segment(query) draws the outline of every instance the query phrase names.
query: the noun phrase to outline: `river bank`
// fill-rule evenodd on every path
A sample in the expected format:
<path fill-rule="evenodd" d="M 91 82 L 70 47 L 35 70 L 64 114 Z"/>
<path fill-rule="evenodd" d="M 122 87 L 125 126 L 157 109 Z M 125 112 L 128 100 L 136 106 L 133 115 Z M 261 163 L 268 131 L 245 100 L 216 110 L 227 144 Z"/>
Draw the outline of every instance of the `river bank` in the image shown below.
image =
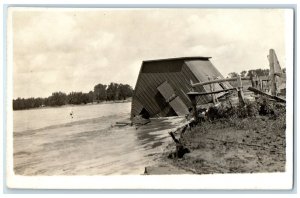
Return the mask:
<path fill-rule="evenodd" d="M 276 112 L 271 113 L 264 115 L 258 115 L 241 118 L 242 117 L 216 119 L 212 121 L 206 121 L 199 123 L 196 127 L 186 130 L 183 134 L 180 130 L 176 131 L 178 138 L 183 145 L 191 151 L 187 153 L 181 158 L 174 158 L 170 154 L 174 153 L 176 146 L 174 142 L 170 143 L 165 149 L 161 156 L 161 165 L 156 167 L 146 167 L 146 174 L 202 174 L 225 173 L 256 173 L 281 172 L 285 172 L 286 156 L 286 135 L 285 131 L 286 125 L 286 118 L 285 107 L 280 107 L 276 106 Z"/>

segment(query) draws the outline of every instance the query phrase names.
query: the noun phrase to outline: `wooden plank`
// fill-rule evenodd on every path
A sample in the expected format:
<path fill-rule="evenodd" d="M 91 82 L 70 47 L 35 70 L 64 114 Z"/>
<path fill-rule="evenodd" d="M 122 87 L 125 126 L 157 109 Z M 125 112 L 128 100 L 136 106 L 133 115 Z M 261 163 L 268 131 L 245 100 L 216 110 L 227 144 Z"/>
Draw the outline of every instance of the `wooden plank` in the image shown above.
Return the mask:
<path fill-rule="evenodd" d="M 188 114 L 188 110 L 187 106 L 183 103 L 179 96 L 176 96 L 176 95 L 173 88 L 171 86 L 166 80 L 165 82 L 161 84 L 161 85 L 157 87 L 158 91 L 162 94 L 166 101 L 167 102 L 169 103 L 172 108 L 176 113 L 179 116 Z"/>
<path fill-rule="evenodd" d="M 195 83 L 190 86 L 196 87 L 194 86 L 201 86 L 210 84 L 215 83 L 225 82 L 232 81 L 236 81 L 237 79 L 237 77 L 233 78 L 219 79 L 218 79 L 210 81 L 203 82 L 199 83 Z M 251 80 L 250 77 L 244 77 L 242 78 L 240 79 L 242 80 Z"/>
<path fill-rule="evenodd" d="M 164 82 L 160 85 L 157 87 L 157 90 L 161 93 L 164 98 L 165 98 L 166 102 L 169 102 L 171 98 L 173 98 L 175 94 L 174 90 L 173 89 L 167 81 Z"/>
<path fill-rule="evenodd" d="M 249 87 L 248 90 L 253 91 L 255 93 L 266 96 L 279 102 L 287 103 L 286 102 L 286 100 L 282 98 L 268 94 L 257 89 L 253 87 Z"/>
<path fill-rule="evenodd" d="M 169 103 L 170 105 L 176 113 L 179 116 L 183 116 L 189 113 L 187 106 L 183 103 L 179 96 L 176 97 L 176 98 L 169 102 L 171 103 Z"/>
<path fill-rule="evenodd" d="M 189 92 L 186 94 L 190 96 L 193 95 L 197 96 L 208 95 L 214 93 L 227 92 L 225 91 L 236 90 L 238 89 L 234 88 L 230 88 L 228 89 L 220 90 L 212 92 Z"/>

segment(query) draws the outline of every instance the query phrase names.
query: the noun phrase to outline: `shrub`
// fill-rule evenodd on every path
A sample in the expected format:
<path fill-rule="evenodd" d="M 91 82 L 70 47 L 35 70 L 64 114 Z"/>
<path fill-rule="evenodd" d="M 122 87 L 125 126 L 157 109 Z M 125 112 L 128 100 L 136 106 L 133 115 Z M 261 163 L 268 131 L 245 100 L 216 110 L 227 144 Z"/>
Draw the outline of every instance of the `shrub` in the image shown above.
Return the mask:
<path fill-rule="evenodd" d="M 271 101 L 266 98 L 262 97 L 257 100 L 258 101 L 252 102 L 248 102 L 243 106 L 240 105 L 236 106 L 232 106 L 227 104 L 226 102 L 221 104 L 218 106 L 213 106 L 208 109 L 207 116 L 210 121 L 218 120 L 223 118 L 228 119 L 254 117 L 258 115 L 268 116 L 271 118 L 276 119 L 280 113 L 285 113 L 285 105 L 283 105 L 274 101 Z"/>

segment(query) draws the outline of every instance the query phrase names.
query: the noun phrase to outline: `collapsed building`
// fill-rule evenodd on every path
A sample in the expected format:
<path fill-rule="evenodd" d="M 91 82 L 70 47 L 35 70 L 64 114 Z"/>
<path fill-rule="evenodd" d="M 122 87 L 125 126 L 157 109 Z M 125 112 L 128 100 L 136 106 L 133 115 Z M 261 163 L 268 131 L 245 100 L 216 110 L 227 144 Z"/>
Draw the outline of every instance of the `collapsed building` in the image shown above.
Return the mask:
<path fill-rule="evenodd" d="M 145 118 L 154 117 L 180 116 L 188 114 L 190 109 L 191 109 L 192 103 L 187 93 L 191 91 L 202 92 L 210 92 L 211 88 L 210 85 L 205 85 L 192 88 L 191 83 L 206 82 L 209 78 L 216 79 L 221 79 L 225 78 L 221 74 L 210 61 L 210 57 L 183 57 L 179 58 L 175 58 L 143 61 L 140 70 L 132 99 L 131 118 L 140 115 Z M 205 104 L 212 101 L 212 96 L 208 94 L 197 97 L 197 104 Z M 231 85 L 227 82 L 221 82 L 214 85 L 214 90 L 217 91 L 231 88 Z M 215 96 L 220 97 L 225 93 L 220 93 Z"/>

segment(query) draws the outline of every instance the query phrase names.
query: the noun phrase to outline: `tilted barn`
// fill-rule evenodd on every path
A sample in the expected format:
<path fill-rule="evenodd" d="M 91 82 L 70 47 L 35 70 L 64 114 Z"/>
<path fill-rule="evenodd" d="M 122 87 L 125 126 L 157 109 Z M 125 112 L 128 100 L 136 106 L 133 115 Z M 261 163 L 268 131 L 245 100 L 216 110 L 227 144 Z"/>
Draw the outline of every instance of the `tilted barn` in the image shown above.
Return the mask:
<path fill-rule="evenodd" d="M 181 58 L 177 58 L 154 60 L 143 61 L 134 91 L 131 110 L 131 117 L 134 117 L 138 115 L 142 115 L 145 117 L 162 117 L 188 114 L 188 110 L 192 105 L 187 93 L 191 91 L 191 81 L 194 83 L 208 81 L 208 77 L 213 78 L 224 78 L 218 70 L 213 65 L 210 61 L 210 57 L 183 57 Z M 212 101 L 211 95 L 206 95 L 197 98 L 197 104 L 204 104 Z M 202 92 L 210 92 L 210 85 L 206 85 L 199 87 L 195 87 L 193 91 Z M 227 83 L 215 84 L 215 90 L 226 89 L 232 87 Z"/>

